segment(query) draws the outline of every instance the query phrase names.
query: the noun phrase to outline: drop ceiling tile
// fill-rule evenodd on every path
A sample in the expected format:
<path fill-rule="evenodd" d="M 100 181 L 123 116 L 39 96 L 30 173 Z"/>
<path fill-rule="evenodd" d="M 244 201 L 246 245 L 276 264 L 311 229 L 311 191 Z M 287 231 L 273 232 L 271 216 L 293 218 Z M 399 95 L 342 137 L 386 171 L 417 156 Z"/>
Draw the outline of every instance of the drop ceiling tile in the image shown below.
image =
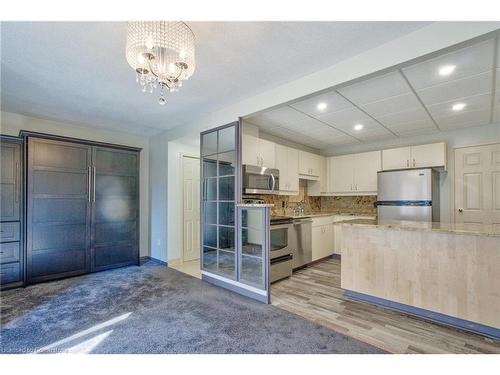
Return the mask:
<path fill-rule="evenodd" d="M 434 118 L 439 118 L 457 115 L 467 112 L 474 111 L 490 110 L 491 106 L 491 94 L 487 93 L 487 94 L 478 95 L 470 97 L 460 98 L 452 101 L 431 105 L 427 107 L 429 111 Z M 460 113 L 452 110 L 452 106 L 457 103 L 463 103 L 467 105 Z"/>
<path fill-rule="evenodd" d="M 396 124 L 392 126 L 388 126 L 388 128 L 392 131 L 397 134 L 400 133 L 406 133 L 414 131 L 421 130 L 432 129 L 437 130 L 437 128 L 433 122 L 429 120 L 425 120 L 421 121 L 413 121 L 401 123 Z"/>
<path fill-rule="evenodd" d="M 302 131 L 312 130 L 310 131 L 324 129 L 328 127 L 329 126 L 315 119 L 308 117 L 306 120 L 295 123 L 293 123 L 282 125 L 285 127 L 297 130 L 304 130 Z"/>
<path fill-rule="evenodd" d="M 492 71 L 448 82 L 417 91 L 417 93 L 425 105 L 428 106 L 440 103 L 446 102 L 465 97 L 483 94 L 487 93 L 491 93 L 492 87 Z"/>
<path fill-rule="evenodd" d="M 390 97 L 400 95 L 409 92 L 410 88 L 404 79 L 398 71 L 395 71 L 387 74 L 359 82 L 342 88 L 337 91 L 358 106 Z"/>
<path fill-rule="evenodd" d="M 474 111 L 466 112 L 450 116 L 435 119 L 440 129 L 444 131 L 458 129 L 468 127 L 484 125 L 490 123 L 490 110 L 482 110 L 478 111 Z"/>
<path fill-rule="evenodd" d="M 382 126 L 379 124 L 370 117 L 358 109 L 356 108 L 352 108 L 341 111 L 323 115 L 318 117 L 320 120 L 325 122 L 333 126 L 338 129 L 348 132 L 352 131 L 355 124 L 363 124 L 365 130 L 372 128 L 379 128 Z"/>
<path fill-rule="evenodd" d="M 290 107 L 286 106 L 267 112 L 266 112 L 261 115 L 264 119 L 269 120 L 282 125 L 285 125 L 289 123 L 296 123 L 310 119 L 310 117 Z"/>
<path fill-rule="evenodd" d="M 378 117 L 384 116 L 395 113 L 414 108 L 422 108 L 422 106 L 413 92 L 408 92 L 408 93 L 387 98 L 374 102 L 364 105 L 360 106 L 361 108 L 372 116 L 378 119 Z"/>
<path fill-rule="evenodd" d="M 362 131 L 356 132 L 355 137 L 359 139 L 363 142 L 370 142 L 384 140 L 388 140 L 396 138 L 396 136 L 394 135 L 386 129 L 382 127 L 378 128 L 380 129 L 366 129 L 368 130 L 363 129 Z"/>
<path fill-rule="evenodd" d="M 407 110 L 385 116 L 376 118 L 378 121 L 387 127 L 392 127 L 408 123 L 425 122 L 432 124 L 432 120 L 427 113 L 422 107 Z"/>
<path fill-rule="evenodd" d="M 402 69 L 411 85 L 417 90 L 428 87 L 489 71 L 493 68 L 493 63 L 494 43 L 492 39 L 486 41 L 422 62 Z M 455 70 L 449 76 L 441 76 L 439 73 L 439 68 L 446 65 L 455 65 Z"/>
<path fill-rule="evenodd" d="M 314 117 L 327 113 L 339 111 L 344 109 L 354 107 L 351 103 L 334 91 L 326 93 L 307 99 L 299 101 L 290 105 L 292 107 L 298 110 L 308 114 Z M 326 103 L 326 108 L 322 110 L 317 108 L 318 103 Z"/>
<path fill-rule="evenodd" d="M 422 135 L 426 135 L 435 134 L 439 132 L 439 130 L 434 126 L 432 127 L 419 128 L 411 129 L 399 129 L 401 130 L 392 129 L 398 136 L 399 137 L 408 137 Z"/>
<path fill-rule="evenodd" d="M 280 125 L 277 122 L 270 120 L 266 118 L 262 115 L 256 115 L 244 120 L 251 124 L 255 125 L 259 127 L 275 127 Z"/>

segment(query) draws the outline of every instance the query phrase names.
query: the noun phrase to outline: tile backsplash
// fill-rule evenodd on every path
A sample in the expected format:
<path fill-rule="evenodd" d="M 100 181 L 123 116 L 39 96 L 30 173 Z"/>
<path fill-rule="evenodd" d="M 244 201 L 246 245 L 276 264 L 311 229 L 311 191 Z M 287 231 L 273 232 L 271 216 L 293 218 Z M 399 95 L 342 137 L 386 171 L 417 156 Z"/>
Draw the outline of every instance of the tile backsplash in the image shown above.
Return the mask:
<path fill-rule="evenodd" d="M 307 182 L 300 179 L 299 190 L 299 194 L 295 196 L 273 195 L 252 195 L 251 197 L 262 199 L 267 203 L 272 203 L 274 206 L 271 213 L 273 216 L 278 215 L 293 215 L 298 202 L 303 202 L 305 212 L 319 212 L 319 211 L 351 214 L 376 215 L 377 211 L 375 205 L 377 198 L 376 196 L 344 196 L 312 197 L 307 195 Z"/>

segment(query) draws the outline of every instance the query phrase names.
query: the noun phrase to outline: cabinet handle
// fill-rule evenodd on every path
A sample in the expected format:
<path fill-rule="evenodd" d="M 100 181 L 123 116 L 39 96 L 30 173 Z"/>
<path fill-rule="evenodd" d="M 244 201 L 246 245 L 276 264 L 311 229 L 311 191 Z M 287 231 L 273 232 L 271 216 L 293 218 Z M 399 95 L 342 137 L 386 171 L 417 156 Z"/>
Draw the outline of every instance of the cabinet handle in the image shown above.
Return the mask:
<path fill-rule="evenodd" d="M 350 185 L 350 189 L 352 192 L 353 188 L 353 184 Z"/>
<path fill-rule="evenodd" d="M 264 164 L 264 160 L 262 156 L 261 158 L 261 166 L 265 165 Z"/>
<path fill-rule="evenodd" d="M 91 168 L 89 165 L 88 170 L 88 201 L 90 204 L 91 200 Z"/>
<path fill-rule="evenodd" d="M 96 168 L 94 165 L 93 170 L 93 201 L 95 204 L 96 198 Z"/>
<path fill-rule="evenodd" d="M 16 161 L 15 168 L 15 201 L 16 203 L 19 202 L 19 170 L 18 172 L 19 167 L 19 163 L 17 162 Z"/>
<path fill-rule="evenodd" d="M 407 162 L 406 165 L 408 169 L 409 166 L 409 161 L 408 158 L 406 162 Z"/>
<path fill-rule="evenodd" d="M 416 165 L 415 159 L 413 159 L 413 167 L 417 166 Z"/>
<path fill-rule="evenodd" d="M 357 185 L 356 183 L 355 185 L 355 190 L 357 191 L 358 190 Z"/>

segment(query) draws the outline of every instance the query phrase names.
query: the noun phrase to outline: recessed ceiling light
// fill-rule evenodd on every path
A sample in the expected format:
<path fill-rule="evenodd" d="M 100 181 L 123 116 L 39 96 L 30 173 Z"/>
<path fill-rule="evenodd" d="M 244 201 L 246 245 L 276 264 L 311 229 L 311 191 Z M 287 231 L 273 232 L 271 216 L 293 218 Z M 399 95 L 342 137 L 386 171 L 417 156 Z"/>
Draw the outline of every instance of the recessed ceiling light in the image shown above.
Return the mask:
<path fill-rule="evenodd" d="M 358 124 L 354 125 L 354 130 L 358 131 L 362 130 L 364 126 L 362 125 L 364 124 Z"/>
<path fill-rule="evenodd" d="M 317 109 L 321 111 L 325 110 L 327 107 L 327 103 L 323 102 L 321 102 L 317 104 Z"/>
<path fill-rule="evenodd" d="M 442 76 L 447 76 L 453 73 L 456 67 L 455 65 L 445 65 L 439 68 L 439 74 Z"/>
<path fill-rule="evenodd" d="M 466 103 L 457 103 L 453 105 L 452 108 L 453 111 L 459 111 L 463 110 L 466 106 Z"/>

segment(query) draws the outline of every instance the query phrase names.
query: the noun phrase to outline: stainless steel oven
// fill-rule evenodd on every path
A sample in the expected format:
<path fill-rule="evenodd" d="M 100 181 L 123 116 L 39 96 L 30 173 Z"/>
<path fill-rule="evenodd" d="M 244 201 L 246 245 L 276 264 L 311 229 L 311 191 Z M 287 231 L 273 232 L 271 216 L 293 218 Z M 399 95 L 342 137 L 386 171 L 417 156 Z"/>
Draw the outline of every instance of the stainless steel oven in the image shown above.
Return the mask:
<path fill-rule="evenodd" d="M 293 220 L 288 218 L 284 219 L 272 219 L 270 224 L 270 262 L 271 266 L 270 270 L 271 282 L 276 281 L 291 276 L 293 267 L 293 250 L 290 245 L 291 232 L 293 229 Z"/>
<path fill-rule="evenodd" d="M 242 171 L 243 179 L 243 192 L 246 194 L 273 194 L 279 192 L 279 170 L 275 169 L 250 165 L 242 165 L 243 173 Z"/>

